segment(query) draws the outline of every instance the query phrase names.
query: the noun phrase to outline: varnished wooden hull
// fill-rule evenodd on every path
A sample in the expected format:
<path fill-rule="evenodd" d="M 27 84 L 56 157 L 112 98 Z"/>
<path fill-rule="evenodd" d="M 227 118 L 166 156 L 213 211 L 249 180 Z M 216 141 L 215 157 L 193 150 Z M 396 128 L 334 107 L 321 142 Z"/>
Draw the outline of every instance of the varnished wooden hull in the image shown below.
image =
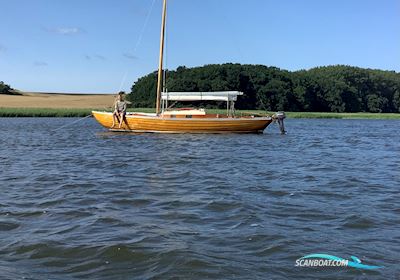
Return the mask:
<path fill-rule="evenodd" d="M 269 117 L 254 117 L 232 118 L 220 118 L 216 117 L 212 118 L 206 117 L 193 117 L 189 118 L 183 117 L 174 118 L 157 116 L 149 114 L 143 114 L 139 113 L 127 115 L 120 130 L 117 123 L 114 128 L 112 128 L 113 118 L 112 113 L 106 112 L 102 112 L 92 111 L 93 115 L 98 122 L 107 129 L 124 132 L 142 132 L 165 133 L 262 133 L 264 130 L 273 120 Z"/>

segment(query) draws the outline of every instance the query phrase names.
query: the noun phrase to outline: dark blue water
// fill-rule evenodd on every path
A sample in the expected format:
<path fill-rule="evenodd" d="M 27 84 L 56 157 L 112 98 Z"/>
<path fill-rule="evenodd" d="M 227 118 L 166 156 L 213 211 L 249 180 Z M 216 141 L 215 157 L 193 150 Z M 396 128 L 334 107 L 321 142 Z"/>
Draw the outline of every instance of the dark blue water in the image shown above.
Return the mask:
<path fill-rule="evenodd" d="M 287 120 L 289 134 L 285 136 L 278 135 L 278 127 L 270 126 L 264 135 L 188 135 L 114 134 L 106 132 L 91 118 L 56 132 L 57 127 L 70 123 L 75 119 L 0 119 L 0 279 L 399 279 L 400 237 L 400 120 Z M 384 266 L 374 272 L 350 268 L 295 268 L 296 259 L 311 253 L 325 253 L 348 259 L 356 255 L 364 264 Z"/>

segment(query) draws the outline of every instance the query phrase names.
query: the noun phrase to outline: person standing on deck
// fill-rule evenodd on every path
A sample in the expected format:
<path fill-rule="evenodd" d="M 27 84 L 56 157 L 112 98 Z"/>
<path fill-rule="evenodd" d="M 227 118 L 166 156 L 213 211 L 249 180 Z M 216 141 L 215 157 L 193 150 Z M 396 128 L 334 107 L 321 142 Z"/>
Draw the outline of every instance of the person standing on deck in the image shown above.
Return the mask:
<path fill-rule="evenodd" d="M 115 125 L 115 120 L 116 118 L 118 123 L 119 121 L 119 128 L 123 127 L 122 126 L 122 124 L 125 118 L 127 107 L 127 103 L 128 102 L 124 101 L 124 96 L 125 92 L 122 92 L 122 91 L 118 93 L 114 106 L 113 118 L 113 122 L 112 129 Z"/>

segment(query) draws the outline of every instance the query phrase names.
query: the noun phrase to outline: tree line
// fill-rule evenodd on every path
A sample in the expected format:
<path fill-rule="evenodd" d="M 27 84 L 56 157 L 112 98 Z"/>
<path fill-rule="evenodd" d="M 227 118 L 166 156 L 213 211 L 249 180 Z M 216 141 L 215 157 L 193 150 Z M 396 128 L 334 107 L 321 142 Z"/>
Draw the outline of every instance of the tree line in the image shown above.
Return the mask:
<path fill-rule="evenodd" d="M 0 81 L 0 94 L 8 94 L 12 93 L 10 91 L 13 89 L 8 85 L 6 84 L 2 81 Z"/>
<path fill-rule="evenodd" d="M 166 84 L 168 91 L 225 91 L 236 90 L 244 92 L 244 96 L 239 97 L 235 108 L 242 109 L 255 109 L 271 111 L 277 111 L 281 110 L 297 112 L 301 111 L 318 112 L 368 112 L 379 113 L 400 112 L 400 72 L 367 69 L 342 65 L 321 67 L 293 72 L 273 67 L 258 65 L 222 64 L 191 68 L 179 67 L 175 70 L 166 72 L 167 80 Z M 153 72 L 135 82 L 128 97 L 134 107 L 155 107 L 157 72 Z M 215 105 L 222 108 L 226 104 L 220 103 Z M 211 105 L 198 103 L 194 105 L 207 106 Z"/>

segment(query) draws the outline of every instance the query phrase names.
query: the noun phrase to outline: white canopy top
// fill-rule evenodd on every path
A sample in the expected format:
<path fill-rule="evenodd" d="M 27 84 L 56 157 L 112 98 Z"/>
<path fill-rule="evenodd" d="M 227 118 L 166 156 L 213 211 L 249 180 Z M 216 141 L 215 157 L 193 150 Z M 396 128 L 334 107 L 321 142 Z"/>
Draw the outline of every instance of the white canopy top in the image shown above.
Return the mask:
<path fill-rule="evenodd" d="M 162 100 L 175 101 L 226 101 L 224 102 L 232 101 L 236 101 L 238 95 L 243 95 L 243 92 L 235 91 L 226 91 L 224 92 L 163 92 L 162 95 Z"/>

